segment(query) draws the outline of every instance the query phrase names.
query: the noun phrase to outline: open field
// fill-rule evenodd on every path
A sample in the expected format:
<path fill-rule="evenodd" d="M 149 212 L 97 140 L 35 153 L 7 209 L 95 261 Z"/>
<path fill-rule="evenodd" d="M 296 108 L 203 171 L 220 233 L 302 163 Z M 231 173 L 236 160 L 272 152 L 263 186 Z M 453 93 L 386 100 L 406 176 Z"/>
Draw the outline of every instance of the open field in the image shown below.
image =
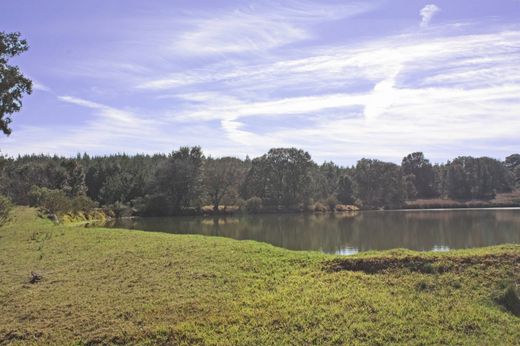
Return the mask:
<path fill-rule="evenodd" d="M 496 299 L 508 285 L 520 283 L 520 244 L 443 253 L 420 253 L 403 250 L 367 253 L 351 257 L 332 256 L 314 252 L 294 252 L 259 243 L 212 237 L 177 235 L 74 226 L 55 226 L 50 221 L 38 218 L 35 209 L 19 207 L 15 210 L 12 221 L 0 229 L 0 344 L 69 344 L 82 345 L 105 344 L 195 344 L 244 345 L 319 344 L 422 345 L 426 344 L 509 345 L 520 344 L 520 319 L 497 303 Z"/>

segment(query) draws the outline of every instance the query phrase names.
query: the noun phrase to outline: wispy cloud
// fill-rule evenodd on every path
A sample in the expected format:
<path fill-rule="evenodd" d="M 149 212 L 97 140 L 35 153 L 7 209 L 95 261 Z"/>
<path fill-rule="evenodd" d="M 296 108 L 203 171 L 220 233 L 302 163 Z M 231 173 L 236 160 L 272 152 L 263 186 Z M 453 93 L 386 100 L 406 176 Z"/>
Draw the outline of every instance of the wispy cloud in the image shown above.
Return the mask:
<path fill-rule="evenodd" d="M 433 4 L 426 4 L 420 11 L 421 21 L 420 26 L 423 27 L 427 27 L 432 19 L 440 10 L 440 9 L 437 5 Z"/>
<path fill-rule="evenodd" d="M 310 26 L 319 23 L 354 16 L 373 9 L 374 5 L 368 2 L 357 2 L 331 5 L 326 3 L 318 4 L 313 2 L 299 1 L 289 1 L 282 3 L 270 1 L 236 9 L 231 12 L 226 12 L 219 14 L 212 13 L 211 15 L 201 14 L 194 19 L 189 19 L 184 22 L 190 28 L 176 37 L 172 47 L 178 54 L 199 55 L 233 53 L 240 53 L 261 52 L 314 37 Z"/>
<path fill-rule="evenodd" d="M 54 70 L 62 79 L 49 84 L 59 96 L 57 109 L 64 109 L 69 120 L 73 113 L 81 122 L 42 127 L 20 126 L 1 146 L 9 152 L 72 152 L 82 150 L 107 153 L 116 151 L 139 152 L 168 151 L 180 145 L 201 145 L 212 155 L 260 154 L 273 146 L 296 146 L 309 150 L 319 160 L 327 158 L 348 164 L 364 155 L 398 161 L 408 151 L 423 150 L 433 158 L 445 159 L 458 153 L 504 155 L 520 142 L 517 135 L 520 131 L 520 28 L 516 25 L 483 24 L 478 18 L 429 26 L 440 7 L 430 3 L 420 11 L 422 30 L 417 30 L 417 12 L 411 14 L 406 28 L 357 32 L 360 20 L 376 26 L 390 2 L 380 1 L 270 1 L 247 6 L 243 2 L 208 8 L 197 6 L 174 13 L 166 10 L 162 15 L 134 17 L 122 20 L 112 27 L 126 34 L 106 41 L 106 49 L 90 50 L 88 55 L 67 63 Z M 54 85 L 74 86 L 64 91 Z M 135 21 L 142 24 L 136 31 Z"/>

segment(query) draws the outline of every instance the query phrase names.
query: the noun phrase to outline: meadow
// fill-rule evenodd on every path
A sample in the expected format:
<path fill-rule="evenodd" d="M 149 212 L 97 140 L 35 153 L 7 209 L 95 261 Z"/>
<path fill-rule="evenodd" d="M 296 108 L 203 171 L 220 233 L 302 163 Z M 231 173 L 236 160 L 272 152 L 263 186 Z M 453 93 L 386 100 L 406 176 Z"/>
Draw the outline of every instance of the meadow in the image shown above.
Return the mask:
<path fill-rule="evenodd" d="M 317 252 L 291 251 L 256 242 L 194 235 L 178 235 L 114 229 L 87 228 L 80 224 L 55 225 L 49 220 L 39 217 L 36 208 L 16 207 L 9 222 L 0 229 L 0 345 L 62 344 L 69 345 L 123 344 L 153 345 L 190 344 L 223 345 L 280 345 L 284 344 L 371 345 L 407 344 L 508 345 L 520 344 L 520 317 L 515 315 L 517 299 L 514 287 L 520 283 L 520 244 L 440 253 L 397 250 L 364 253 L 353 256 L 328 255 Z M 509 295 L 504 298 L 504 293 L 509 286 Z"/>

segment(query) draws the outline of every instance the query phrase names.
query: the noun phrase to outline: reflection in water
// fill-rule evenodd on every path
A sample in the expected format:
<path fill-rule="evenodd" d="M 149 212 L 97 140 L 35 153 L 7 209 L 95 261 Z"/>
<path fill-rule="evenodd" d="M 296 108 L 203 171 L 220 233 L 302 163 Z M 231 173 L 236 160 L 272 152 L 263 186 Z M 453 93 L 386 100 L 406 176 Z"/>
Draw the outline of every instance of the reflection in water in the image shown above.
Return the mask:
<path fill-rule="evenodd" d="M 199 234 L 211 236 L 221 236 L 244 240 L 255 240 L 294 250 L 317 250 L 329 253 L 352 254 L 360 251 L 405 248 L 416 250 L 427 250 L 444 251 L 451 249 L 478 247 L 509 243 L 520 243 L 520 209 L 482 209 L 478 210 L 387 211 L 370 211 L 355 213 L 305 215 L 297 214 L 249 215 L 221 218 L 183 217 L 125 219 L 115 221 L 107 226 L 114 227 L 184 234 Z"/>

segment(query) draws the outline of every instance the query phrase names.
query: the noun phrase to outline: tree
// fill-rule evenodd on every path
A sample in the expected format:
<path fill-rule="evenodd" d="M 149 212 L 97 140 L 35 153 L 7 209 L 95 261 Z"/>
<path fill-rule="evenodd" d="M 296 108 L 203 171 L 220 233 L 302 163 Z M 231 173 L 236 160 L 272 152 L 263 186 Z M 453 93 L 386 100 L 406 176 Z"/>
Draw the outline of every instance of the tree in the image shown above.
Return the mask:
<path fill-rule="evenodd" d="M 260 197 L 268 205 L 289 207 L 303 202 L 309 197 L 311 185 L 311 178 L 310 174 L 313 163 L 309 154 L 305 151 L 294 148 L 273 148 L 265 155 L 260 158 L 254 159 L 252 163 L 252 167 L 247 176 L 245 183 L 250 185 L 246 190 L 248 193 L 245 198 L 256 197 Z"/>
<path fill-rule="evenodd" d="M 73 197 L 81 195 L 85 195 L 87 191 L 87 187 L 85 181 L 85 172 L 81 164 L 76 160 L 72 160 L 65 161 L 62 165 L 65 169 L 65 176 L 61 188 L 69 197 Z"/>
<path fill-rule="evenodd" d="M 433 167 L 430 163 L 424 156 L 423 152 L 414 152 L 403 158 L 401 166 L 404 175 L 409 177 L 407 181 L 408 185 L 413 184 L 416 192 L 416 197 L 421 198 L 427 198 L 435 196 L 434 181 L 434 171 Z M 408 190 L 412 191 L 413 189 L 410 185 Z M 412 178 L 409 176 L 411 175 L 415 176 Z"/>
<path fill-rule="evenodd" d="M 341 176 L 339 180 L 337 193 L 337 197 L 340 202 L 344 204 L 353 204 L 355 200 L 354 195 L 354 188 L 352 180 L 349 175 L 343 175 L 345 176 Z"/>
<path fill-rule="evenodd" d="M 461 156 L 453 160 L 449 165 L 447 176 L 447 188 L 449 197 L 457 199 L 483 198 L 488 199 L 494 198 L 497 192 L 507 192 L 511 190 L 513 184 L 511 174 L 500 161 L 487 157 L 476 158 L 469 156 Z"/>
<path fill-rule="evenodd" d="M 504 165 L 511 173 L 514 180 L 514 185 L 518 188 L 520 188 L 520 154 L 512 154 L 506 158 Z"/>
<path fill-rule="evenodd" d="M 383 162 L 379 160 L 361 159 L 356 166 L 354 176 L 358 192 L 358 196 L 363 204 L 368 207 L 377 208 L 383 207 L 386 208 L 400 208 L 404 203 L 405 193 L 404 182 L 402 176 L 400 167 L 394 163 Z"/>
<path fill-rule="evenodd" d="M 9 59 L 14 57 L 28 50 L 29 47 L 26 40 L 20 38 L 20 33 L 10 33 L 0 32 L 0 129 L 4 134 L 8 135 L 12 132 L 9 126 L 11 122 L 11 114 L 20 111 L 22 104 L 22 97 L 24 93 L 28 94 L 32 94 L 32 81 L 25 77 L 21 72 L 18 66 L 9 65 Z"/>
<path fill-rule="evenodd" d="M 239 159 L 230 157 L 217 158 L 219 159 L 207 158 L 204 164 L 204 186 L 215 211 L 218 211 L 219 206 L 224 198 L 233 199 L 238 195 L 238 191 L 246 171 L 246 168 L 243 162 Z"/>
<path fill-rule="evenodd" d="M 167 159 L 160 163 L 155 174 L 154 181 L 154 192 L 159 195 L 164 195 L 174 212 L 179 212 L 184 208 L 197 203 L 201 196 L 203 155 L 200 147 L 182 147 L 177 151 L 172 152 Z"/>
<path fill-rule="evenodd" d="M 313 184 L 318 190 L 314 193 L 318 199 L 325 199 L 336 194 L 337 191 L 341 173 L 341 169 L 337 165 L 332 162 L 325 162 L 315 170 L 314 179 L 315 183 Z"/>

